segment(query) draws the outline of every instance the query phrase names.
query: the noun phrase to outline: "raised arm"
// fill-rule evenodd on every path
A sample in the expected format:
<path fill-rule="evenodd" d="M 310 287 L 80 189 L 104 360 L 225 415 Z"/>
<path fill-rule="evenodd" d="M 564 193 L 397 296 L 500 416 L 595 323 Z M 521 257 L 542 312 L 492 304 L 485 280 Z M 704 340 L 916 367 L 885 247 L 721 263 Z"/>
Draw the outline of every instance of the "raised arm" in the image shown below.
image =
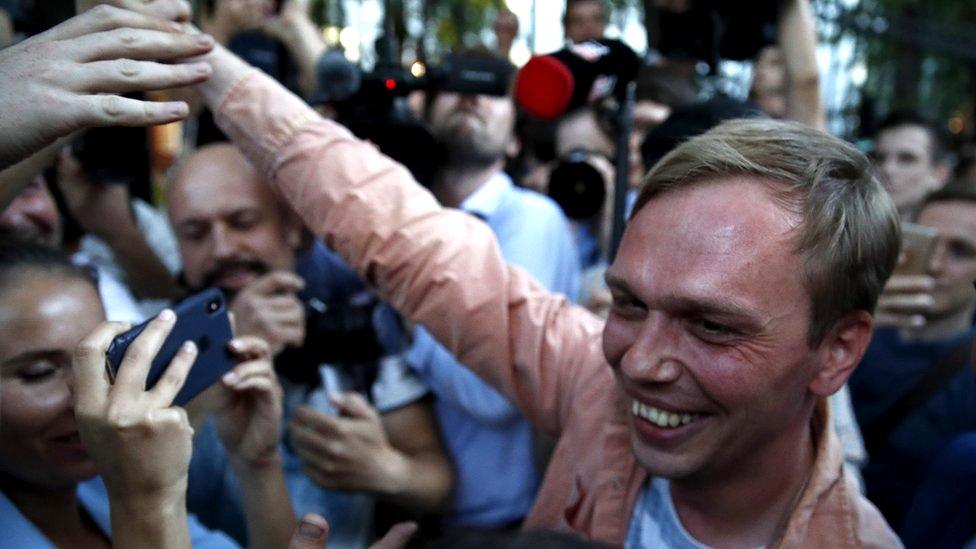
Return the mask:
<path fill-rule="evenodd" d="M 216 69 L 212 78 L 200 87 L 223 129 L 267 177 L 311 229 L 382 293 L 402 314 L 423 325 L 460 360 L 519 405 L 528 418 L 550 433 L 556 433 L 571 410 L 571 390 L 591 375 L 610 375 L 610 371 L 579 371 L 579 364 L 600 364 L 600 320 L 543 289 L 521 270 L 508 268 L 488 227 L 471 215 L 440 208 L 433 196 L 413 181 L 408 171 L 337 125 L 321 119 L 299 99 L 219 47 L 207 57 Z"/>
<path fill-rule="evenodd" d="M 825 114 L 820 91 L 820 78 L 816 55 L 817 39 L 814 18 L 809 0 L 786 0 L 781 8 L 778 43 L 783 53 L 787 82 L 787 118 L 801 122 L 822 130 L 826 128 Z"/>

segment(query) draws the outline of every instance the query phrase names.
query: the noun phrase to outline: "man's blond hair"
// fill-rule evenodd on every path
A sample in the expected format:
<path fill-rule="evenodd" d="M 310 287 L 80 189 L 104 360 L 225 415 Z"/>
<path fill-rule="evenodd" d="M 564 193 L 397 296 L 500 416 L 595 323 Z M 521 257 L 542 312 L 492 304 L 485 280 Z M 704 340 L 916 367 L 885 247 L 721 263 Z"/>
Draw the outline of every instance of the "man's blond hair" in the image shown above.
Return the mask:
<path fill-rule="evenodd" d="M 760 119 L 741 119 L 727 122 L 681 145 L 661 159 L 647 174 L 633 209 L 633 216 L 653 197 L 692 184 L 718 182 L 729 176 L 749 176 L 768 188 L 778 203 L 802 220 L 796 236 L 796 253 L 802 256 L 807 286 L 810 292 L 812 317 L 808 339 L 811 347 L 818 345 L 838 320 L 849 313 L 858 310 L 873 312 L 879 295 L 899 258 L 900 230 L 896 210 L 889 196 L 873 174 L 869 160 L 857 149 L 837 138 L 797 123 Z"/>

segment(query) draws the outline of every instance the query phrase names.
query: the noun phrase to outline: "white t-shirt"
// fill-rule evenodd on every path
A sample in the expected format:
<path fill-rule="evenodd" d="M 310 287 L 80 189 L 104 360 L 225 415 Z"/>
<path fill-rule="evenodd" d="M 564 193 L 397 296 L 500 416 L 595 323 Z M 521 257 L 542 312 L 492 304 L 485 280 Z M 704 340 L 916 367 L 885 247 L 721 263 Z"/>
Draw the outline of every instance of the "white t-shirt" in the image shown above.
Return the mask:
<path fill-rule="evenodd" d="M 642 489 L 632 515 L 625 546 L 627 548 L 709 549 L 709 547 L 693 538 L 680 522 L 670 493 L 669 482 L 664 478 L 651 477 Z"/>

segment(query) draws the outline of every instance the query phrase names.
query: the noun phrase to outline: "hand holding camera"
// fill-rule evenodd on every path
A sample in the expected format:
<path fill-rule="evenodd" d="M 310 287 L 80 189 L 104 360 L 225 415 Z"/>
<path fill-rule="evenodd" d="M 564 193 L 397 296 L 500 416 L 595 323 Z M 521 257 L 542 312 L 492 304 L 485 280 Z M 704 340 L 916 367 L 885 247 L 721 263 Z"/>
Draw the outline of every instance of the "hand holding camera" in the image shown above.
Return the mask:
<path fill-rule="evenodd" d="M 282 271 L 274 271 L 263 276 L 249 284 L 236 295 L 230 305 L 236 323 L 237 333 L 261 337 L 270 345 L 271 356 L 276 356 L 286 347 L 299 347 L 304 343 L 306 326 L 304 307 L 296 294 L 304 287 L 304 281 L 294 273 Z"/>
<path fill-rule="evenodd" d="M 877 326 L 892 326 L 904 329 L 920 328 L 926 324 L 927 315 L 935 304 L 932 293 L 935 288 L 935 281 L 928 273 L 928 268 L 937 243 L 938 233 L 934 229 L 910 223 L 902 223 L 902 244 L 900 256 L 895 269 L 878 300 L 874 317 Z"/>

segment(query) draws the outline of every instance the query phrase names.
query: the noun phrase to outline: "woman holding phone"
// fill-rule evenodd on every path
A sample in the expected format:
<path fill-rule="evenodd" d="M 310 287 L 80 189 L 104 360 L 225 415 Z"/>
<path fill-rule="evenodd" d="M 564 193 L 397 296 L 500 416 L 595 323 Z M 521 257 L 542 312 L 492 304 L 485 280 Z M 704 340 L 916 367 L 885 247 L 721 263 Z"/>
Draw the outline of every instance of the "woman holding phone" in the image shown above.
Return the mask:
<path fill-rule="evenodd" d="M 87 272 L 71 264 L 59 252 L 31 243 L 0 241 L 0 527 L 5 543 L 19 547 L 80 546 L 170 546 L 221 547 L 237 545 L 223 534 L 204 530 L 185 510 L 186 477 L 193 431 L 184 409 L 170 406 L 198 352 L 192 345 L 183 346 L 160 381 L 150 390 L 145 390 L 146 371 L 176 320 L 172 311 L 163 311 L 130 346 L 116 381 L 110 384 L 105 373 L 105 348 L 129 326 L 106 322 L 94 282 Z M 229 346 L 240 363 L 205 395 L 212 401 L 220 433 L 244 486 L 250 541 L 257 547 L 286 547 L 295 527 L 277 456 L 281 408 L 279 391 L 266 344 L 255 338 L 237 338 Z"/>

